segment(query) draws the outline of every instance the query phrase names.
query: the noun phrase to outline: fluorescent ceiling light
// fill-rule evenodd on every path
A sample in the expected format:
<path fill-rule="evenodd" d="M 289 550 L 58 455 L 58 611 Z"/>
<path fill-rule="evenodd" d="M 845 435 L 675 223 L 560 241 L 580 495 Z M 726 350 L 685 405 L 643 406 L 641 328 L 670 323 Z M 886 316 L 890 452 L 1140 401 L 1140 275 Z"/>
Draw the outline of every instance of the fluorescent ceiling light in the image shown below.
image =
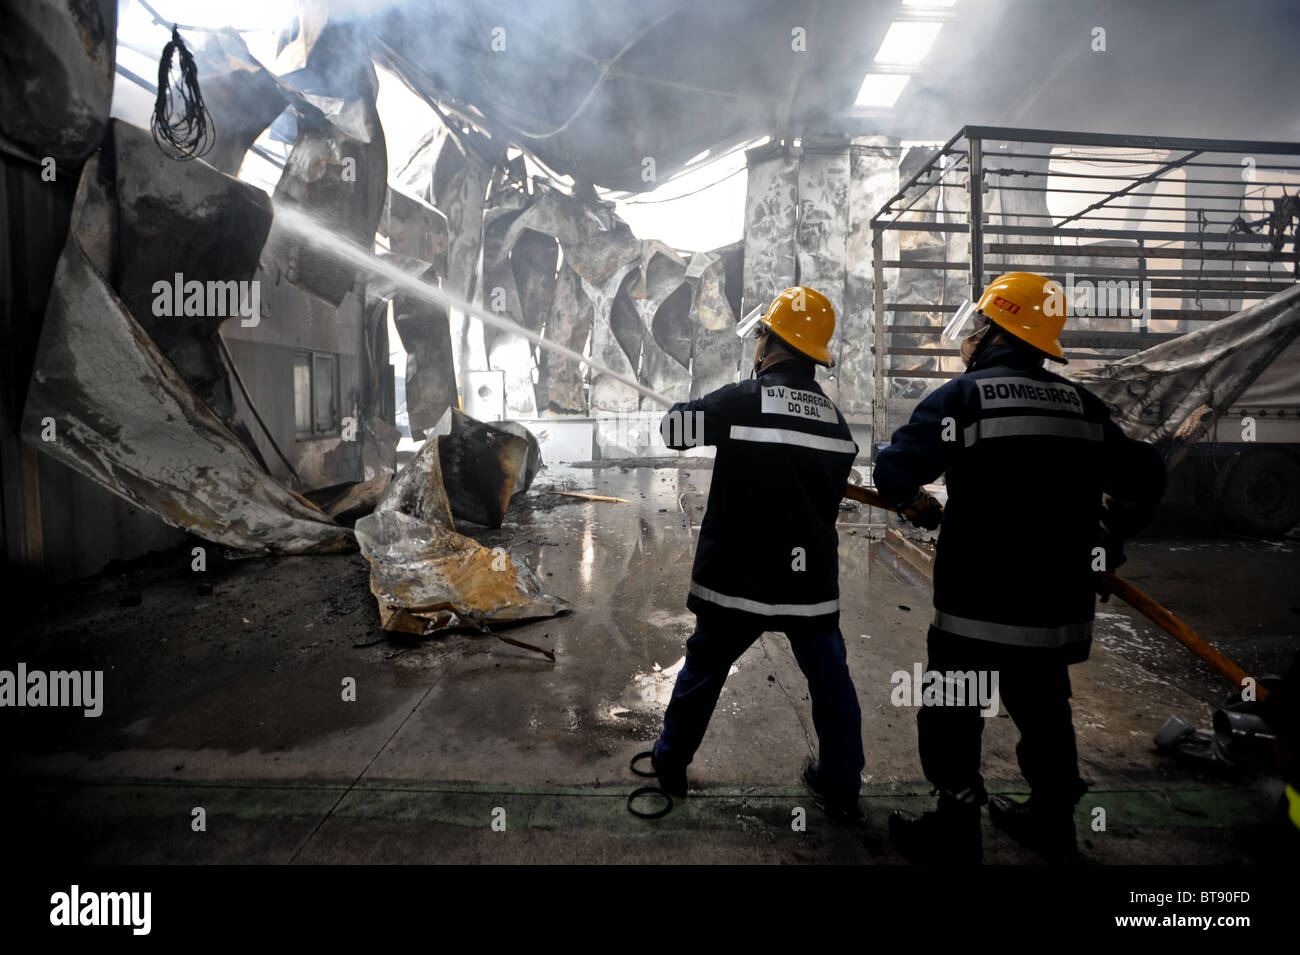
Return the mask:
<path fill-rule="evenodd" d="M 950 8 L 955 5 L 956 0 L 903 0 L 903 7 L 911 7 Z"/>
<path fill-rule="evenodd" d="M 867 73 L 854 104 L 861 107 L 892 108 L 898 99 L 910 77 L 903 74 L 882 74 Z"/>
<path fill-rule="evenodd" d="M 903 64 L 907 65 L 919 63 L 930 48 L 942 27 L 940 22 L 918 22 L 894 21 L 888 30 L 880 47 L 873 60 L 878 63 Z"/>

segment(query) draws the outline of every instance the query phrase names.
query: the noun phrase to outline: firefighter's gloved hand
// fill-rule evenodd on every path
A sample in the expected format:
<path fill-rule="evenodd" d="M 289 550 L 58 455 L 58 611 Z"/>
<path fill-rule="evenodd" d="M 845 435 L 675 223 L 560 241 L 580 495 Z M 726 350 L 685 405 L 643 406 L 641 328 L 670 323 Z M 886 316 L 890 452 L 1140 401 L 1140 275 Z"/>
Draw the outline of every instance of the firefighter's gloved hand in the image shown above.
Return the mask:
<path fill-rule="evenodd" d="M 912 501 L 899 507 L 897 512 L 915 526 L 928 530 L 934 530 L 940 526 L 942 515 L 942 507 L 936 498 L 922 487 Z"/>

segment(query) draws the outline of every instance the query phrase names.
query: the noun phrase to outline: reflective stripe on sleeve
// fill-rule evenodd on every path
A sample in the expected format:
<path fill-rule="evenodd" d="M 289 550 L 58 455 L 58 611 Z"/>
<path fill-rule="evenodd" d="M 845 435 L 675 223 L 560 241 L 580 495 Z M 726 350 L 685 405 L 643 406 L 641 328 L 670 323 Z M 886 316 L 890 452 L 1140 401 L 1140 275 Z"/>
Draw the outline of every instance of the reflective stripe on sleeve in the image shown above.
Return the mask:
<path fill-rule="evenodd" d="M 820 616 L 838 611 L 838 599 L 809 604 L 771 604 L 740 597 L 723 594 L 692 581 L 690 587 L 690 592 L 696 596 L 722 607 L 767 616 Z"/>
<path fill-rule="evenodd" d="M 1005 624 L 962 617 L 936 610 L 934 622 L 935 627 L 949 633 L 1008 645 L 1046 647 L 1059 647 L 1089 639 L 1092 633 L 1092 621 L 1067 624 L 1056 627 L 1039 627 Z"/>
<path fill-rule="evenodd" d="M 730 439 L 735 440 L 789 445 L 841 453 L 856 453 L 857 447 L 854 441 L 826 437 L 788 429 L 733 425 L 730 430 Z"/>
<path fill-rule="evenodd" d="M 964 429 L 963 444 L 968 447 L 982 439 L 1018 436 L 1044 436 L 1063 437 L 1094 441 L 1104 441 L 1103 424 L 1082 419 L 1032 415 L 989 418 L 975 422 Z"/>

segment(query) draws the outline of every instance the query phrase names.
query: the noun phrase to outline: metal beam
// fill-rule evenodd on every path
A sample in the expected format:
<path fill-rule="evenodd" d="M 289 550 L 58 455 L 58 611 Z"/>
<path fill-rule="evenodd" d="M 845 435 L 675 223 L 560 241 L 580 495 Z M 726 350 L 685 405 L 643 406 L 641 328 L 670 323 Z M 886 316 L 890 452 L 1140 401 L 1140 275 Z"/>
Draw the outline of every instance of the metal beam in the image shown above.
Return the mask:
<path fill-rule="evenodd" d="M 989 234 L 1004 235 L 1034 235 L 1108 239 L 1123 238 L 1185 242 L 1210 241 L 1263 244 L 1269 245 L 1269 237 L 1249 234 L 1169 232 L 1123 229 L 1091 229 L 1071 228 L 1059 229 L 1050 227 L 1024 226 L 985 225 L 982 231 Z M 889 221 L 880 223 L 880 228 L 891 231 L 957 232 L 963 230 L 965 223 L 945 223 L 910 221 L 903 222 Z"/>
<path fill-rule="evenodd" d="M 1262 252 L 1224 249 L 1192 249 L 1080 246 L 1065 246 L 1030 244 L 1023 245 L 1011 243 L 988 243 L 985 250 L 990 254 L 1000 254 L 1095 257 L 1100 255 L 1105 257 L 1151 259 L 1169 258 L 1264 262 L 1283 261 L 1285 257 L 1283 253 Z M 964 268 L 965 263 L 954 263 Z"/>
<path fill-rule="evenodd" d="M 904 196 L 918 181 L 921 176 L 929 170 L 936 168 L 935 165 L 941 157 L 948 153 L 953 145 L 964 136 L 964 132 L 958 132 L 929 160 L 902 186 L 894 196 L 887 200 L 870 222 L 873 227 L 881 217 L 890 213 L 893 203 L 901 200 Z M 935 183 L 929 183 L 928 187 L 933 187 Z M 940 180 L 943 178 L 941 173 Z"/>
<path fill-rule="evenodd" d="M 1237 152 L 1249 154 L 1276 154 L 1300 156 L 1300 143 L 1276 141 L 1228 140 L 1119 134 L 1103 134 L 1066 131 L 971 125 L 963 128 L 962 134 L 969 138 L 1046 143 L 1061 145 L 1105 146 L 1152 149 L 1193 150 L 1205 152 Z"/>
<path fill-rule="evenodd" d="M 968 219 L 970 243 L 970 275 L 971 301 L 977 301 L 982 293 L 984 287 L 983 276 L 983 265 L 984 247 L 982 231 L 983 225 L 983 182 L 982 141 L 977 138 L 970 138 L 968 149 L 969 178 L 968 182 L 969 204 Z"/>
<path fill-rule="evenodd" d="M 1153 172 L 1131 182 L 1126 186 L 1091 204 L 1083 210 L 1056 223 L 1057 227 L 1062 227 L 1105 205 L 1115 199 L 1121 198 L 1140 186 L 1158 179 L 1166 173 L 1178 168 L 1202 152 L 1195 149 L 1180 159 L 1165 164 Z"/>
<path fill-rule="evenodd" d="M 885 441 L 884 432 L 888 425 L 887 408 L 887 391 L 885 387 L 885 370 L 887 366 L 887 338 L 885 332 L 885 319 L 883 261 L 883 231 L 875 226 L 873 218 L 872 243 L 873 275 L 873 318 L 875 331 L 873 346 L 873 379 L 874 393 L 872 411 L 873 430 L 872 440 L 875 445 Z"/>

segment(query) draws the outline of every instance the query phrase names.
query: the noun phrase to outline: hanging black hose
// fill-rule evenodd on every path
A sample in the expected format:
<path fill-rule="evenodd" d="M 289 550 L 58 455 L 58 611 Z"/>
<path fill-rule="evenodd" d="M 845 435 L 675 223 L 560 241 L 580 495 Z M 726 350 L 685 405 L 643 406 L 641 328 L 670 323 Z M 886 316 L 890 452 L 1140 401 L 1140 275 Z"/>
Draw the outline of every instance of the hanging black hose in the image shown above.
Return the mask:
<path fill-rule="evenodd" d="M 201 95 L 195 61 L 173 26 L 171 39 L 163 49 L 158 72 L 157 97 L 150 126 L 155 143 L 164 154 L 175 160 L 188 160 L 204 156 L 215 143 L 215 128 Z M 179 85 L 172 84 L 172 62 L 174 54 L 179 57 Z"/>

